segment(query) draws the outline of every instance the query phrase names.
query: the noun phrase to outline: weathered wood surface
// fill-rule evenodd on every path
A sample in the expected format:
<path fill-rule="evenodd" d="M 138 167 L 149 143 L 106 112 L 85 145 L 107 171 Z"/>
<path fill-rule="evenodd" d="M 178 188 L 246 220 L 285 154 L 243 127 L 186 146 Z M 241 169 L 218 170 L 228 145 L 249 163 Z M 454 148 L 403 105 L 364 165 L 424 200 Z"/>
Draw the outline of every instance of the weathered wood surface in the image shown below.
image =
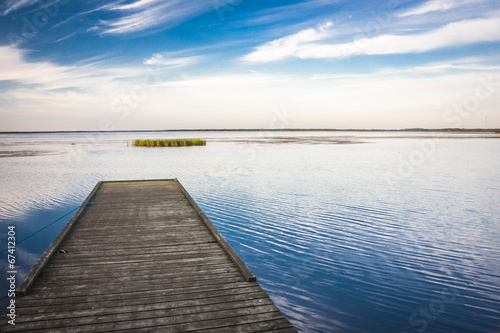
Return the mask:
<path fill-rule="evenodd" d="M 76 213 L 70 224 L 48 249 L 27 276 L 28 280 L 21 282 L 23 289 L 16 298 L 16 326 L 8 325 L 5 313 L 0 328 L 1 332 L 102 332 L 114 331 L 149 332 L 153 331 L 170 332 L 265 332 L 269 331 L 297 332 L 257 283 L 250 270 L 219 233 L 185 190 L 176 180 L 101 182 L 84 203 L 92 201 L 93 205 L 84 207 Z M 68 253 L 59 253 L 62 249 Z"/>

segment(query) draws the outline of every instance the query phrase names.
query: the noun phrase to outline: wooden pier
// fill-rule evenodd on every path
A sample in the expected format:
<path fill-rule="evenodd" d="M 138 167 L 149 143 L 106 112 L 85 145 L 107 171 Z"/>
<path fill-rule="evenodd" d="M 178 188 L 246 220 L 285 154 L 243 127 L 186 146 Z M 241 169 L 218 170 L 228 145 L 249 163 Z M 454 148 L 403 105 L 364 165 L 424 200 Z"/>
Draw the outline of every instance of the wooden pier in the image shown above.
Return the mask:
<path fill-rule="evenodd" d="M 151 332 L 265 332 L 269 331 L 297 332 L 258 284 L 255 277 L 177 180 L 100 182 L 76 213 L 26 276 L 16 290 L 16 326 L 10 325 L 4 313 L 0 327 L 1 332 L 107 332 L 112 331 Z"/>

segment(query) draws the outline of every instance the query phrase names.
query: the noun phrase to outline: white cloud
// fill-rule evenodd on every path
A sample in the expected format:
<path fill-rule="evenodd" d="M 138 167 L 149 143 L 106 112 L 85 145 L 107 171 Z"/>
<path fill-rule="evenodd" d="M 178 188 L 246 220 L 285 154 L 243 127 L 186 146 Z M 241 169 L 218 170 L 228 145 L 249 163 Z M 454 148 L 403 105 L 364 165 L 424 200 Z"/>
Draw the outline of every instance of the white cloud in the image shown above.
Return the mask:
<path fill-rule="evenodd" d="M 128 4 L 122 5 L 118 5 L 114 8 L 121 10 L 134 9 L 138 8 L 145 7 L 152 4 L 156 2 L 158 2 L 158 0 L 141 0 Z"/>
<path fill-rule="evenodd" d="M 312 42 L 327 39 L 328 34 L 312 29 L 305 30 L 297 34 L 276 40 L 259 47 L 253 52 L 243 58 L 248 62 L 269 62 L 284 59 L 289 57 L 322 59 L 331 58 L 342 58 L 357 55 L 377 55 L 411 53 L 419 53 L 442 48 L 459 46 L 482 42 L 500 41 L 500 18 L 484 18 L 480 19 L 465 20 L 448 24 L 440 28 L 426 32 L 406 35 L 381 35 L 376 37 L 359 39 L 353 42 L 341 44 L 316 43 Z"/>
<path fill-rule="evenodd" d="M 475 73 L 478 75 L 484 75 L 485 73 L 500 72 L 500 65 L 491 64 L 492 59 L 494 62 L 496 59 L 488 57 L 469 57 L 450 60 L 443 62 L 432 62 L 406 67 L 391 67 L 383 68 L 373 73 L 361 74 L 336 74 L 332 75 L 326 74 L 317 74 L 310 77 L 311 80 L 318 80 L 361 79 L 369 77 L 374 77 L 378 76 L 383 77 L 411 74 L 412 77 L 425 77 L 437 75 L 447 75 L 469 73 Z"/>
<path fill-rule="evenodd" d="M 139 77 L 145 73 L 144 69 L 137 67 L 122 68 L 117 66 L 112 66 L 108 63 L 102 61 L 98 61 L 93 63 L 82 63 L 69 66 L 59 65 L 45 61 L 38 61 L 32 62 L 25 60 L 25 51 L 11 46 L 0 46 L 0 63 L 2 63 L 2 71 L 0 71 L 0 81 L 15 81 L 27 85 L 32 85 L 41 90 L 50 90 L 71 88 L 89 90 L 94 91 L 99 89 L 103 86 L 111 84 L 116 81 L 135 77 Z"/>
<path fill-rule="evenodd" d="M 436 12 L 440 12 L 439 15 L 451 15 L 458 14 L 462 16 L 465 15 L 469 15 L 469 17 L 473 17 L 475 13 L 484 14 L 485 12 L 485 8 L 492 8 L 494 9 L 498 7 L 497 0 L 430 0 L 415 7 L 400 11 L 395 15 L 398 17 L 402 17 L 406 18 L 410 16 L 416 16 Z M 489 6 L 484 8 L 483 5 Z M 443 19 L 443 16 L 438 17 Z"/>
<path fill-rule="evenodd" d="M 201 61 L 202 57 L 200 56 L 178 57 L 174 57 L 167 55 L 165 56 L 161 54 L 154 54 L 152 57 L 143 61 L 143 65 L 165 66 L 166 67 L 184 67 L 192 65 L 197 63 Z"/>
<path fill-rule="evenodd" d="M 60 115 L 70 110 L 88 109 L 93 108 L 95 111 L 100 101 L 95 95 L 87 92 L 80 92 L 71 90 L 63 91 L 43 91 L 35 89 L 28 89 L 22 88 L 20 89 L 14 89 L 0 95 L 0 97 L 6 101 L 14 101 L 17 107 L 22 109 L 23 111 L 30 110 L 35 110 L 44 114 L 56 114 Z M 78 113 L 73 116 L 79 117 Z"/>
<path fill-rule="evenodd" d="M 252 86 L 256 86 L 264 84 L 272 84 L 278 82 L 291 82 L 290 78 L 284 76 L 280 76 L 258 73 L 252 73 L 247 74 L 220 75 L 214 76 L 185 78 L 184 80 L 163 82 L 159 85 L 166 87 L 219 87 L 224 86 L 229 87 L 242 86 L 247 87 Z"/>
<path fill-rule="evenodd" d="M 293 4 L 289 4 L 281 6 L 268 8 L 253 14 L 252 17 L 244 21 L 238 22 L 238 24 L 245 26 L 249 26 L 279 22 L 285 20 L 291 20 L 295 18 L 303 18 L 305 12 L 311 12 L 312 10 L 325 9 L 330 6 L 334 6 L 338 3 L 345 0 L 310 0 Z"/>
<path fill-rule="evenodd" d="M 219 2 L 210 1 L 188 0 L 139 0 L 124 5 L 119 1 L 105 6 L 102 8 L 121 16 L 118 18 L 104 21 L 101 34 L 125 34 L 139 32 L 154 28 L 159 29 L 165 29 L 179 24 L 198 15 L 214 10 L 220 6 L 224 6 L 240 0 L 227 0 Z"/>
<path fill-rule="evenodd" d="M 285 58 L 297 54 L 304 44 L 325 39 L 329 37 L 330 33 L 329 29 L 334 25 L 329 20 L 328 22 L 320 24 L 315 28 L 311 28 L 304 30 L 292 35 L 275 40 L 258 47 L 256 51 L 244 57 L 243 61 L 252 62 L 266 62 L 284 59 Z"/>
<path fill-rule="evenodd" d="M 4 16 L 8 14 L 21 8 L 30 6 L 38 2 L 38 0 L 7 0 L 4 7 L 6 8 L 1 11 L 0 12 L 0 16 Z"/>
<path fill-rule="evenodd" d="M 419 15 L 435 11 L 445 11 L 451 9 L 457 3 L 453 0 L 431 0 L 424 3 L 417 7 L 401 12 L 396 16 L 403 17 L 414 15 Z"/>
<path fill-rule="evenodd" d="M 48 62 L 27 62 L 22 58 L 24 57 L 23 52 L 18 49 L 8 46 L 0 46 L 0 63 L 2 63 L 2 71 L 0 71 L 0 81 L 8 81 L 6 80 L 18 81 L 27 84 L 49 84 L 65 76 L 70 68 L 62 66 L 58 67 Z"/>

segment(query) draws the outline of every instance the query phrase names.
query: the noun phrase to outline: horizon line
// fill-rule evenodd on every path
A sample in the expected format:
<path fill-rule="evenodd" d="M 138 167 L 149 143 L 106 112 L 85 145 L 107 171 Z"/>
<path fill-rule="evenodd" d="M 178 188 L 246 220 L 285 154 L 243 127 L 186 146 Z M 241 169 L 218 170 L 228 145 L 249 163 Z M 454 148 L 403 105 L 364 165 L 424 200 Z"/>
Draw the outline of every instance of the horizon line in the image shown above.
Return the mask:
<path fill-rule="evenodd" d="M 320 129 L 304 128 L 264 129 L 266 128 L 259 129 L 255 128 L 251 129 L 241 129 L 237 128 L 227 129 L 214 129 L 168 129 L 146 130 L 64 130 L 32 131 L 0 131 L 0 134 L 38 134 L 77 133 L 115 133 L 138 132 L 220 132 L 266 132 L 301 131 L 307 132 L 305 131 L 342 132 L 354 132 L 358 131 L 367 132 L 440 132 L 446 131 L 451 132 L 500 132 L 500 128 L 412 128 L 390 129 L 330 129 L 324 128 Z"/>

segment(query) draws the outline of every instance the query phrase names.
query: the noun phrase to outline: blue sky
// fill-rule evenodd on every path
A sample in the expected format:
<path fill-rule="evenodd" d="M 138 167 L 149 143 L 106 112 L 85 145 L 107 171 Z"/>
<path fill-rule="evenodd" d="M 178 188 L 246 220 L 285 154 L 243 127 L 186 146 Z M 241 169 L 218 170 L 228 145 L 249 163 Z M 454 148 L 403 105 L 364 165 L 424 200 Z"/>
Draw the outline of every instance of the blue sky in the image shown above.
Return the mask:
<path fill-rule="evenodd" d="M 500 127 L 500 2 L 496 0 L 363 1 L 317 0 L 295 1 L 225 0 L 110 0 L 4 0 L 0 5 L 0 131 L 65 130 L 239 128 L 342 128 L 479 127 Z"/>

